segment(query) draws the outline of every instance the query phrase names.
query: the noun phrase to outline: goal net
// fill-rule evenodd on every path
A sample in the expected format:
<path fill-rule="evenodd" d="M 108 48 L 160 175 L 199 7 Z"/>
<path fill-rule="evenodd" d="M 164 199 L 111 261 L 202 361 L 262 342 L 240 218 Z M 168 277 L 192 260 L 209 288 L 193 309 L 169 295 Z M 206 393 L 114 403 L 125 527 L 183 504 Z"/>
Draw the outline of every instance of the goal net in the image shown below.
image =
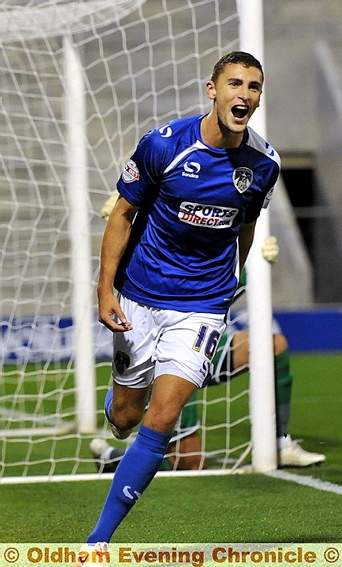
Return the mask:
<path fill-rule="evenodd" d="M 100 210 L 114 188 L 123 166 L 140 137 L 150 129 L 173 118 L 209 110 L 203 88 L 215 61 L 226 52 L 238 48 L 238 18 L 234 0 L 87 0 L 74 2 L 67 0 L 8 0 L 0 6 L 0 78 L 1 82 L 0 127 L 1 264 L 0 333 L 1 374 L 0 385 L 1 475 L 3 481 L 55 475 L 90 475 L 97 472 L 88 445 L 94 437 L 112 442 L 103 415 L 103 401 L 110 382 L 111 333 L 97 323 L 95 291 L 98 273 L 98 256 L 104 225 Z M 243 462 L 251 449 L 247 381 L 240 377 L 200 392 L 195 402 L 203 453 L 210 468 L 234 469 Z"/>

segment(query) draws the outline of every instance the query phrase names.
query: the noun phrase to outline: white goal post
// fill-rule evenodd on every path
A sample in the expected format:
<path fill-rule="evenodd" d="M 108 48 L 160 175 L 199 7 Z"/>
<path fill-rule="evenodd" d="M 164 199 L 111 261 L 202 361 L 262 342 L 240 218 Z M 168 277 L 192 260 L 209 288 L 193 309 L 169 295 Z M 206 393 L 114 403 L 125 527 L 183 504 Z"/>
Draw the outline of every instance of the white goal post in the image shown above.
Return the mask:
<path fill-rule="evenodd" d="M 111 334 L 97 322 L 96 291 L 99 251 L 104 225 L 99 211 L 114 188 L 122 168 L 140 137 L 150 129 L 172 118 L 207 111 L 210 107 L 203 88 L 215 61 L 226 52 L 239 48 L 252 51 L 263 61 L 263 55 L 243 45 L 243 8 L 263 8 L 259 0 L 200 0 L 12 0 L 0 6 L 0 77 L 1 81 L 0 130 L 0 231 L 2 243 L 1 265 L 0 334 L 1 375 L 0 388 L 1 480 L 6 480 L 61 477 L 80 478 L 95 471 L 88 444 L 94 436 L 110 439 L 101 406 L 110 381 Z M 197 400 L 203 449 L 215 468 L 224 471 L 238 469 L 252 449 L 252 463 L 255 470 L 276 469 L 273 382 L 273 356 L 267 351 L 261 364 L 252 364 L 251 384 L 261 382 L 270 392 L 265 413 L 265 400 L 256 399 L 249 409 L 249 386 L 238 379 L 221 386 L 217 396 L 205 391 Z M 254 303 L 252 283 L 256 272 L 264 279 L 266 293 L 259 311 L 256 335 L 260 336 L 260 320 L 266 320 L 263 334 L 271 340 L 268 323 L 263 314 L 272 312 L 268 269 L 260 268 L 259 250 L 249 265 L 249 306 Z M 255 427 L 251 444 L 249 424 L 252 414 Z M 214 417 L 218 411 L 225 416 L 218 424 Z M 261 435 L 265 442 L 258 446 Z"/>
<path fill-rule="evenodd" d="M 277 452 L 276 437 L 274 433 L 276 428 L 273 349 L 272 328 L 272 292 L 270 267 L 269 263 L 262 258 L 261 249 L 265 239 L 270 233 L 269 209 L 261 212 L 255 232 L 254 243 L 247 261 L 248 274 L 248 288 L 247 292 L 248 304 L 250 339 L 250 347 L 249 362 L 251 379 L 250 384 L 250 400 L 252 431 L 252 459 L 254 470 L 261 472 L 277 469 Z M 253 0 L 249 2 L 242 0 L 237 0 L 240 25 L 240 43 L 241 49 L 254 54 L 260 61 L 264 62 L 264 41 L 263 4 L 262 0 Z M 267 139 L 266 99 L 265 84 L 261 104 L 251 123 L 258 132 Z"/>

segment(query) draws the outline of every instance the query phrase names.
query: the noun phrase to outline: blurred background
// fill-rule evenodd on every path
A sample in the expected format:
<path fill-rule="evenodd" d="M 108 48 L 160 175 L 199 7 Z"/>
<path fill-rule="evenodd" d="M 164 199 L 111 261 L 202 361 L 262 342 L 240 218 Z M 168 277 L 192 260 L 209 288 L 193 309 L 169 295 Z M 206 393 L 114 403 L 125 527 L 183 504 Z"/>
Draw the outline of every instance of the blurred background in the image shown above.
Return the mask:
<path fill-rule="evenodd" d="M 265 56 L 268 138 L 281 154 L 284 186 L 291 205 L 294 222 L 299 231 L 298 246 L 302 247 L 301 253 L 290 245 L 281 247 L 279 263 L 273 271 L 274 277 L 286 282 L 286 269 L 301 272 L 295 261 L 291 267 L 290 254 L 298 255 L 298 261 L 309 276 L 302 279 L 304 287 L 297 298 L 287 296 L 282 284 L 276 285 L 273 292 L 275 304 L 338 303 L 342 301 L 341 271 L 342 267 L 342 162 L 341 158 L 342 142 L 342 2 L 338 0 L 288 0 L 284 2 L 272 0 L 264 0 Z M 286 217 L 283 207 L 283 216 L 273 219 L 273 232 L 277 234 L 282 244 L 288 239 L 281 228 Z M 291 216 L 287 219 L 291 225 Z"/>

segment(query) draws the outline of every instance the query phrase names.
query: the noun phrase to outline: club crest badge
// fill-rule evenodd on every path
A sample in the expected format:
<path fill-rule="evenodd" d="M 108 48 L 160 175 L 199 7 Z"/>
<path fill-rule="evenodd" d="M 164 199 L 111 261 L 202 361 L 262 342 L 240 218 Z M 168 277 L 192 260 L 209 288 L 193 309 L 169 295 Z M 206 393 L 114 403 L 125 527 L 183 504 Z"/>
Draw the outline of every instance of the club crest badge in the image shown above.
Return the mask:
<path fill-rule="evenodd" d="M 130 364 L 130 360 L 129 356 L 125 353 L 121 351 L 118 351 L 115 356 L 114 365 L 116 369 L 119 374 L 123 374 L 128 368 Z"/>
<path fill-rule="evenodd" d="M 241 193 L 245 192 L 249 188 L 252 183 L 253 179 L 253 171 L 246 167 L 240 167 L 235 169 L 233 173 L 233 182 L 236 189 Z"/>

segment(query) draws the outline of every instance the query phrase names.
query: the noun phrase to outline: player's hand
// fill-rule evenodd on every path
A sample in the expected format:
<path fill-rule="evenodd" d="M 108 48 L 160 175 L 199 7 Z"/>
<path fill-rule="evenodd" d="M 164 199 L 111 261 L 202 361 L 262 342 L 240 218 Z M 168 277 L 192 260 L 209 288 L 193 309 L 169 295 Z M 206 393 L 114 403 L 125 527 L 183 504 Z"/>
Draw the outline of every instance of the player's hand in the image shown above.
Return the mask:
<path fill-rule="evenodd" d="M 118 192 L 114 191 L 110 198 L 106 201 L 100 212 L 101 215 L 103 219 L 107 222 L 116 202 L 118 197 Z"/>
<path fill-rule="evenodd" d="M 277 238 L 274 236 L 270 236 L 265 239 L 265 240 L 264 244 L 262 248 L 262 253 L 265 260 L 272 264 L 277 262 L 279 253 L 279 247 L 277 243 Z"/>
<path fill-rule="evenodd" d="M 116 296 L 111 292 L 98 292 L 98 301 L 99 321 L 110 330 L 113 332 L 123 332 L 131 330 L 133 328 L 131 324 L 127 319 L 121 308 L 120 304 Z"/>

